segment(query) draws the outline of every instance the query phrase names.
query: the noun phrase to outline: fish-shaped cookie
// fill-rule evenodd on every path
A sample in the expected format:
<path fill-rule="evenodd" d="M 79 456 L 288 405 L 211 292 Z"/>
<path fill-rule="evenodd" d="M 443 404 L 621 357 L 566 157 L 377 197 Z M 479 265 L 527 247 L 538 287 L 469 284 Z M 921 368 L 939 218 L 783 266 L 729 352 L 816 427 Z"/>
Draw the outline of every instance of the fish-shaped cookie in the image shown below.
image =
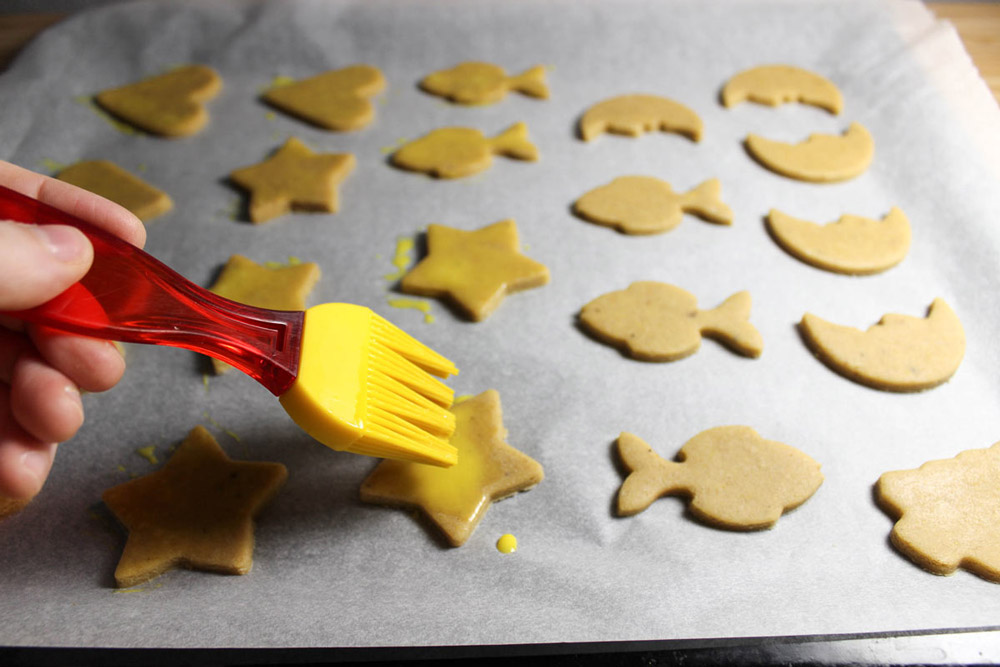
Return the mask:
<path fill-rule="evenodd" d="M 631 284 L 627 289 L 604 294 L 585 305 L 580 313 L 579 320 L 584 329 L 600 340 L 625 350 L 629 356 L 641 361 L 673 361 L 691 355 L 699 349 L 702 336 L 707 336 L 718 340 L 736 352 L 745 356 L 758 357 L 762 353 L 763 343 L 759 332 L 749 321 L 751 300 L 749 292 L 744 291 L 734 294 L 713 310 L 698 310 L 695 296 L 677 286 L 655 281 L 640 281 Z"/>
<path fill-rule="evenodd" d="M 631 516 L 644 510 L 656 499 L 668 495 L 683 495 L 691 498 L 688 510 L 698 519 L 718 527 L 733 530 L 756 530 L 772 527 L 785 511 L 798 507 L 812 496 L 823 481 L 819 464 L 806 454 L 786 444 L 765 439 L 749 426 L 721 426 L 701 432 L 683 445 L 674 461 L 665 460 L 640 438 L 628 432 L 622 432 L 617 441 L 618 454 L 629 473 L 617 494 L 617 511 L 620 516 Z"/>
<path fill-rule="evenodd" d="M 653 234 L 671 230 L 680 223 L 684 213 L 691 213 L 711 222 L 724 225 L 732 224 L 732 211 L 720 198 L 721 185 L 717 179 L 707 180 L 685 193 L 674 192 L 670 184 L 655 177 L 634 175 L 619 177 L 608 184 L 589 191 L 575 202 L 573 209 L 576 214 L 589 221 L 614 228 L 626 234 Z"/>
<path fill-rule="evenodd" d="M 482 105 L 496 102 L 504 98 L 509 91 L 516 91 L 532 97 L 546 99 L 549 95 L 544 66 L 535 66 L 518 75 L 508 75 L 504 69 L 494 64 L 474 61 L 462 63 L 452 68 L 435 72 L 424 77 L 420 82 L 420 87 L 425 91 L 460 104 L 471 105 Z"/>
<path fill-rule="evenodd" d="M 494 154 L 527 161 L 538 161 L 538 149 L 530 141 L 526 124 L 519 121 L 491 139 L 487 138 L 477 129 L 460 127 L 448 127 L 435 130 L 421 138 L 405 144 L 391 156 L 392 164 L 406 170 L 424 172 L 439 178 L 459 178 L 485 170 L 491 165 Z"/>

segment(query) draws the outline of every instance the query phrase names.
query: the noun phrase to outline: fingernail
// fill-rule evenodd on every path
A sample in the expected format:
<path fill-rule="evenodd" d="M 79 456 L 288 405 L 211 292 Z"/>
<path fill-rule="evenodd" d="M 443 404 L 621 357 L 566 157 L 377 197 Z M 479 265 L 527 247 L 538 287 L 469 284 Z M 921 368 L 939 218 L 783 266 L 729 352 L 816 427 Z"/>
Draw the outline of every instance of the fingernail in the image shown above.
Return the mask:
<path fill-rule="evenodd" d="M 84 415 L 81 394 L 78 388 L 73 385 L 65 385 L 65 391 L 74 408 L 79 414 L 79 423 L 82 424 Z"/>
<path fill-rule="evenodd" d="M 64 262 L 70 262 L 78 259 L 86 252 L 87 242 L 83 234 L 74 228 L 62 225 L 44 225 L 28 227 L 44 244 L 51 254 L 58 260 Z"/>
<path fill-rule="evenodd" d="M 47 475 L 51 464 L 49 455 L 45 452 L 34 450 L 30 450 L 23 453 L 20 458 L 21 468 L 37 479 L 40 485 Z"/>

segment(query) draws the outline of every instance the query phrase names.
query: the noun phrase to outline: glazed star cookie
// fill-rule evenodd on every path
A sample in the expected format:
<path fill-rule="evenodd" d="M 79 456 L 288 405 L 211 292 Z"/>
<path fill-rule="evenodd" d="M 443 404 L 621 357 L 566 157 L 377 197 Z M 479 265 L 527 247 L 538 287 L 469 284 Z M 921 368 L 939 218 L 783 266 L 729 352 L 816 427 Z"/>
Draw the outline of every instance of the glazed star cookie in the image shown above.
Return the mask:
<path fill-rule="evenodd" d="M 374 107 L 369 99 L 384 89 L 385 81 L 380 70 L 370 65 L 355 65 L 341 69 L 330 71 L 299 81 L 272 87 L 263 94 L 263 99 L 270 105 L 319 127 L 336 131 L 358 130 L 367 126 L 374 117 Z"/>
<path fill-rule="evenodd" d="M 222 80 L 212 68 L 202 65 L 189 65 L 121 87 L 100 92 L 95 97 L 95 102 L 106 111 L 136 127 L 151 133 L 168 137 L 180 137 L 195 134 L 205 126 L 209 118 L 205 103 L 215 97 L 221 88 Z"/>
<path fill-rule="evenodd" d="M 717 527 L 732 530 L 758 530 L 772 527 L 783 513 L 799 506 L 813 495 L 823 481 L 819 464 L 806 454 L 786 444 L 764 439 L 752 428 L 745 426 L 721 426 L 701 432 L 683 445 L 674 461 L 665 460 L 640 438 L 624 431 L 617 440 L 618 453 L 629 474 L 618 492 L 617 511 L 620 516 L 634 515 L 646 509 L 656 499 L 669 495 L 679 495 L 690 498 L 689 509 L 697 519 Z"/>
<path fill-rule="evenodd" d="M 510 218 L 471 232 L 436 224 L 429 224 L 427 234 L 427 256 L 401 278 L 400 288 L 403 292 L 423 296 L 447 298 L 472 320 L 480 321 L 490 316 L 507 294 L 547 284 L 550 276 L 547 267 L 521 254 L 516 223 Z"/>
<path fill-rule="evenodd" d="M 423 172 L 435 177 L 447 179 L 463 177 L 486 170 L 492 163 L 492 155 L 500 155 L 524 161 L 537 161 L 539 157 L 538 150 L 530 141 L 526 124 L 520 121 L 492 138 L 487 138 L 477 129 L 458 127 L 440 128 L 414 141 L 405 144 L 391 155 L 391 164 L 405 170 Z"/>
<path fill-rule="evenodd" d="M 890 534 L 891 542 L 896 549 L 923 569 L 938 575 L 949 575 L 962 568 L 990 581 L 1000 583 L 1000 442 L 988 448 L 963 451 L 951 459 L 930 461 L 913 470 L 905 470 L 883 473 L 876 484 L 876 499 L 881 508 L 896 521 Z"/>
<path fill-rule="evenodd" d="M 942 298 L 933 301 L 925 318 L 888 313 L 866 331 L 829 322 L 809 313 L 804 315 L 799 325 L 805 341 L 819 359 L 831 369 L 850 380 L 876 389 L 899 392 L 913 392 L 932 388 L 945 382 L 956 372 L 964 356 L 965 346 L 964 329 L 954 312 Z"/>
<path fill-rule="evenodd" d="M 108 160 L 82 161 L 67 167 L 58 173 L 57 178 L 92 192 L 117 203 L 130 211 L 145 222 L 165 213 L 172 209 L 174 203 L 166 193 L 154 187 Z"/>
<path fill-rule="evenodd" d="M 457 547 L 465 543 L 477 526 L 492 503 L 533 487 L 543 480 L 543 468 L 538 462 L 504 442 L 507 432 L 503 425 L 499 393 L 494 390 L 488 390 L 478 395 L 456 403 L 451 409 L 456 419 L 456 429 L 450 441 L 458 450 L 458 462 L 449 469 L 389 459 L 381 461 L 361 485 L 360 496 L 363 502 L 418 510 L 437 526 L 450 545 Z"/>
<path fill-rule="evenodd" d="M 424 77 L 420 82 L 420 87 L 427 92 L 442 97 L 458 104 L 473 105 L 482 105 L 489 104 L 502 100 L 511 90 L 536 98 L 548 98 L 549 92 L 543 66 L 535 66 L 518 75 L 509 76 L 504 69 L 494 64 L 481 62 L 464 62 L 452 68 L 435 72 Z"/>
<path fill-rule="evenodd" d="M 874 144 L 871 135 L 860 123 L 853 122 L 843 135 L 813 134 L 801 143 L 792 144 L 775 141 L 751 133 L 745 140 L 746 149 L 759 163 L 778 174 L 798 180 L 814 182 L 831 182 L 847 180 L 858 176 L 868 168 L 874 156 Z"/>
<path fill-rule="evenodd" d="M 574 203 L 573 210 L 577 215 L 589 221 L 614 228 L 626 234 L 653 234 L 668 231 L 679 225 L 684 213 L 691 213 L 716 224 L 727 225 L 732 224 L 732 211 L 720 198 L 721 185 L 717 179 L 711 179 L 684 193 L 675 193 L 669 183 L 653 177 L 645 176 L 624 176 L 588 192 Z"/>
<path fill-rule="evenodd" d="M 233 171 L 229 178 L 237 185 L 250 193 L 249 216 L 252 222 L 261 223 L 294 210 L 319 211 L 334 213 L 339 209 L 338 186 L 354 169 L 356 161 L 352 154 L 330 153 L 315 153 L 295 137 L 291 137 L 270 157 L 263 162 Z"/>
<path fill-rule="evenodd" d="M 115 573 L 116 586 L 124 588 L 138 585 L 176 567 L 182 567 L 231 574 L 245 574 L 251 569 L 254 540 L 253 519 L 281 488 L 287 476 L 286 467 L 277 463 L 234 461 L 228 458 L 208 431 L 200 426 L 194 428 L 161 470 L 106 490 L 101 498 L 129 533 Z"/>
<path fill-rule="evenodd" d="M 252 306 L 274 310 L 304 311 L 307 297 L 320 277 L 319 265 L 311 262 L 304 262 L 286 266 L 273 267 L 260 265 L 245 257 L 237 254 L 231 256 L 213 285 L 209 288 L 211 292 L 228 299 Z M 216 359 L 212 359 L 213 369 L 217 375 L 229 370 L 231 366 Z"/>
<path fill-rule="evenodd" d="M 584 141 L 588 141 L 605 132 L 634 136 L 639 136 L 644 133 L 659 130 L 681 134 L 697 142 L 701 137 L 703 125 L 699 116 L 689 108 L 671 99 L 654 95 L 635 94 L 616 97 L 597 103 L 584 113 L 579 123 L 580 136 Z"/>
<path fill-rule="evenodd" d="M 695 296 L 681 288 L 661 282 L 640 281 L 631 284 L 627 289 L 604 294 L 585 305 L 579 315 L 579 322 L 585 330 L 599 340 L 621 349 L 636 360 L 661 362 L 679 360 L 699 350 L 702 335 L 714 338 L 741 355 L 758 358 L 764 349 L 760 334 L 749 321 L 751 298 L 745 291 L 734 294 L 712 310 L 698 310 Z"/>
<path fill-rule="evenodd" d="M 769 212 L 767 219 L 768 228 L 773 238 L 785 251 L 804 262 L 828 271 L 852 275 L 867 275 L 884 271 L 900 263 L 909 251 L 911 237 L 909 220 L 899 208 L 893 207 L 881 221 L 854 215 L 843 215 L 835 222 L 824 225 L 798 219 L 774 209 Z"/>
<path fill-rule="evenodd" d="M 786 65 L 764 65 L 745 70 L 732 77 L 725 85 L 722 91 L 722 102 L 725 107 L 731 107 L 746 100 L 765 105 L 776 106 L 788 102 L 797 102 L 822 108 L 835 115 L 839 114 L 843 106 L 841 91 L 828 79 L 814 72 L 798 67 Z"/>

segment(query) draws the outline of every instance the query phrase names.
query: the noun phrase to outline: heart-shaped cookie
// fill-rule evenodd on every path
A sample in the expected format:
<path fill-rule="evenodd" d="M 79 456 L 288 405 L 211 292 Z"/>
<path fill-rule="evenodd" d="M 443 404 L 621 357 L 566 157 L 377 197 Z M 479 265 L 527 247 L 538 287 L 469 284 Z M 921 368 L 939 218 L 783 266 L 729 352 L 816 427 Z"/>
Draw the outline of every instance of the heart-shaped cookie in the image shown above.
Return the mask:
<path fill-rule="evenodd" d="M 189 65 L 118 88 L 102 91 L 96 95 L 95 100 L 102 108 L 119 118 L 147 132 L 170 137 L 188 136 L 197 132 L 207 123 L 209 116 L 203 104 L 213 98 L 221 88 L 221 78 L 212 68 L 202 65 Z"/>
<path fill-rule="evenodd" d="M 377 68 L 367 65 L 355 65 L 341 69 L 330 71 L 292 83 L 271 88 L 263 94 L 263 99 L 274 107 L 325 129 L 340 131 L 361 129 L 370 123 L 374 116 L 374 110 L 369 98 L 381 91 L 385 85 L 384 77 Z"/>

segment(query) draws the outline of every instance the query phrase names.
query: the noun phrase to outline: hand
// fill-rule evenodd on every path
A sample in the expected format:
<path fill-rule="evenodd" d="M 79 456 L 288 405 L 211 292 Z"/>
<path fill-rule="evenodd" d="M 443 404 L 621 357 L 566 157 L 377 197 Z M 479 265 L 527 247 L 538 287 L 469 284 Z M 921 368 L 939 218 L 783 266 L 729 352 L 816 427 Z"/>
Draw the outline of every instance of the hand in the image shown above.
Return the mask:
<path fill-rule="evenodd" d="M 96 393 L 110 388 L 120 379 L 125 367 L 123 358 L 111 342 L 65 334 L 0 315 L 0 496 L 17 499 L 32 498 L 41 488 L 52 465 L 58 443 L 70 439 L 84 422 L 80 389 Z M 27 225 L 0 220 L 0 311 L 22 310 L 47 302 L 84 276 L 94 259 L 92 245 L 78 229 L 61 225 Z M 70 213 L 141 247 L 145 241 L 145 230 L 140 221 L 128 211 L 107 200 L 75 186 L 0 161 L 0 184 Z"/>

